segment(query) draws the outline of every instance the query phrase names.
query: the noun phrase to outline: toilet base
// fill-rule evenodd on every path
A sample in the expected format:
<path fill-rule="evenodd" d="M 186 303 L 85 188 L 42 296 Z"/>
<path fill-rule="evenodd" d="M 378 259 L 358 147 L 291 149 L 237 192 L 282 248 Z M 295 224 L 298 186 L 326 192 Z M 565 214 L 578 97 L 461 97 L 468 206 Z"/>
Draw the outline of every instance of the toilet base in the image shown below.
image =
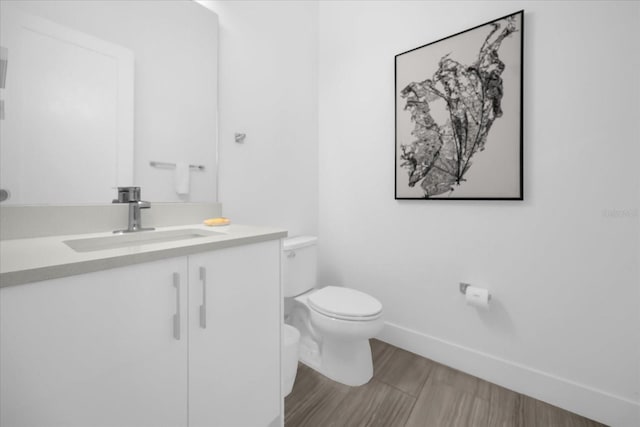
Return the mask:
<path fill-rule="evenodd" d="M 332 380 L 350 386 L 360 386 L 369 382 L 373 375 L 372 353 L 368 339 L 348 341 L 324 339 L 319 352 L 314 342 L 301 343 L 300 354 L 300 361 L 306 365 Z"/>
<path fill-rule="evenodd" d="M 320 355 L 320 351 L 319 347 L 316 342 L 308 337 L 304 337 L 300 342 L 299 355 L 299 361 L 311 368 L 319 372 L 321 364 Z"/>

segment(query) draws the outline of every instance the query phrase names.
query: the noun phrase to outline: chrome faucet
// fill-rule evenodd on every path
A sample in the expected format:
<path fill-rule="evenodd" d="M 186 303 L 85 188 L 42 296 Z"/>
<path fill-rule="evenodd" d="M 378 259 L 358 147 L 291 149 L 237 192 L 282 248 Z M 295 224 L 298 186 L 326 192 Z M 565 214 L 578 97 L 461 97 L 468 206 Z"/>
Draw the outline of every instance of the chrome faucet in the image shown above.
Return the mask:
<path fill-rule="evenodd" d="M 152 206 L 150 202 L 140 200 L 140 187 L 118 187 L 118 198 L 113 200 L 113 203 L 128 203 L 129 207 L 128 220 L 128 228 L 126 229 L 113 231 L 117 234 L 144 231 L 154 230 L 154 227 L 142 227 L 141 213 L 140 209 L 148 209 Z"/>

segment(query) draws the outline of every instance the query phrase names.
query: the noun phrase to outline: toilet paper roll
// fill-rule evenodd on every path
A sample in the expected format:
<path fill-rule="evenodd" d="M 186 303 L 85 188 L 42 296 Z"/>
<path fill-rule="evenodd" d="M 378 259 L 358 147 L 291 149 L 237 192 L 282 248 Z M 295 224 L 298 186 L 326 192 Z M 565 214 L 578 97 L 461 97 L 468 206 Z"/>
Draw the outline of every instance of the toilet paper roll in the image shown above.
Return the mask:
<path fill-rule="evenodd" d="M 472 306 L 484 308 L 488 308 L 489 304 L 490 295 L 488 290 L 483 288 L 473 287 L 475 286 L 468 286 L 466 290 L 465 296 L 467 304 Z"/>

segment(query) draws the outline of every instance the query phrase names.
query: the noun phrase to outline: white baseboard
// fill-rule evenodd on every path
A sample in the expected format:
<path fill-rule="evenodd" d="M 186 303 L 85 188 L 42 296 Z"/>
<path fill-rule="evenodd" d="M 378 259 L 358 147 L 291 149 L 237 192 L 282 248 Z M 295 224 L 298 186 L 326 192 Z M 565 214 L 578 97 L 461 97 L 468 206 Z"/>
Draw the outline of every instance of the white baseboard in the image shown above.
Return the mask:
<path fill-rule="evenodd" d="M 377 336 L 380 340 L 493 383 L 614 427 L 631 427 L 640 426 L 640 403 L 618 396 L 510 361 L 447 341 L 442 340 L 386 321 L 383 331 Z"/>

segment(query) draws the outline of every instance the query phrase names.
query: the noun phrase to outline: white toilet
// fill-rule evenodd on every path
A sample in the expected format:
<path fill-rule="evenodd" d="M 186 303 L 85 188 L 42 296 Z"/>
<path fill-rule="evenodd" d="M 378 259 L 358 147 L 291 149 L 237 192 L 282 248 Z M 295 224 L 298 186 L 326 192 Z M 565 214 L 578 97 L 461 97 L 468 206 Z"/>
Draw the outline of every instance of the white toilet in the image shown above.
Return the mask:
<path fill-rule="evenodd" d="M 285 322 L 297 328 L 301 333 L 299 355 L 300 361 L 332 380 L 351 386 L 358 386 L 367 383 L 373 375 L 372 357 L 369 339 L 375 336 L 383 327 L 382 305 L 377 299 L 363 292 L 343 287 L 329 286 L 322 288 L 316 288 L 317 259 L 316 236 L 299 236 L 285 239 L 283 247 L 283 288 L 285 300 Z"/>

